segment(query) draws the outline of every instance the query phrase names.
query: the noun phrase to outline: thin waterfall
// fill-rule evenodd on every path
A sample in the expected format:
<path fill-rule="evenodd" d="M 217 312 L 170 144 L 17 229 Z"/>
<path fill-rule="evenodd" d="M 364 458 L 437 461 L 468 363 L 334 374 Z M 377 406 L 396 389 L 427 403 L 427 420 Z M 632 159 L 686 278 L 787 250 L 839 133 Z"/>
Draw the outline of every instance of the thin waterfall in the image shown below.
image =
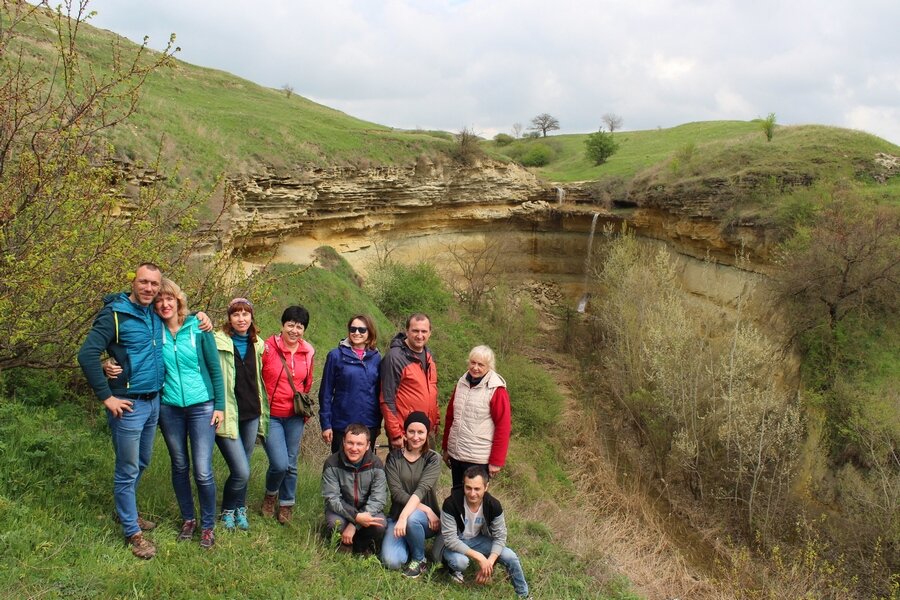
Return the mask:
<path fill-rule="evenodd" d="M 595 234 L 596 226 L 600 213 L 594 213 L 593 215 L 585 260 L 584 273 L 584 280 L 583 285 L 584 291 L 582 297 L 579 302 L 577 308 L 577 312 L 584 313 L 588 302 L 590 298 L 590 294 L 588 291 L 588 287 L 592 254 L 592 249 L 593 241 Z"/>
<path fill-rule="evenodd" d="M 566 193 L 565 189 L 560 186 L 558 186 L 555 188 L 557 192 L 557 201 L 559 205 L 563 204 L 565 199 Z"/>

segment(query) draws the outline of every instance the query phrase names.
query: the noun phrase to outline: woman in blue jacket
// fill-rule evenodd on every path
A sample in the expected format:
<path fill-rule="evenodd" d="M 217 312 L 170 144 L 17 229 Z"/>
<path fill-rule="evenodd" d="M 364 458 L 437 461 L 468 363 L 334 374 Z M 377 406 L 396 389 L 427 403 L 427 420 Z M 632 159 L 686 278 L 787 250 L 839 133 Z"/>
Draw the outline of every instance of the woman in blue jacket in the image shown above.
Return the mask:
<path fill-rule="evenodd" d="M 320 418 L 323 440 L 330 444 L 332 454 L 340 450 L 346 427 L 354 423 L 361 423 L 370 429 L 370 444 L 373 451 L 381 425 L 381 415 L 379 403 L 379 371 L 381 356 L 376 346 L 377 334 L 373 320 L 367 315 L 356 315 L 348 321 L 348 336 L 328 353 L 319 390 Z"/>
<path fill-rule="evenodd" d="M 161 400 L 159 422 L 171 459 L 172 482 L 183 521 L 177 540 L 186 542 L 192 539 L 197 528 L 189 473 L 192 459 L 194 478 L 197 486 L 200 508 L 201 548 L 211 548 L 215 542 L 213 531 L 216 515 L 216 489 L 212 466 L 212 455 L 216 431 L 222 423 L 225 395 L 216 342 L 212 333 L 199 331 L 197 318 L 187 314 L 187 298 L 174 282 L 164 278 L 155 303 L 156 311 L 164 323 L 163 340 L 163 360 L 165 364 L 165 381 Z"/>

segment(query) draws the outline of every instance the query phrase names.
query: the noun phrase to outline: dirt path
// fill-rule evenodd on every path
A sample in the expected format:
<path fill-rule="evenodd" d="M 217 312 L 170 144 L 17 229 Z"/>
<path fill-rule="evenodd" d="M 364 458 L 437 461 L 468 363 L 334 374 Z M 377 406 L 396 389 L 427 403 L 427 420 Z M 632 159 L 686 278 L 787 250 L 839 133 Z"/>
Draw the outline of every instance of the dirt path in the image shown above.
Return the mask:
<path fill-rule="evenodd" d="M 566 366 L 571 358 L 552 350 L 536 349 L 530 359 L 553 376 L 565 401 L 561 421 L 570 430 L 563 442 L 567 458 L 564 468 L 577 489 L 576 510 L 569 502 L 523 508 L 549 526 L 556 535 L 558 543 L 591 563 L 591 575 L 604 582 L 620 574 L 628 577 L 636 591 L 650 600 L 678 598 L 725 600 L 726 596 L 717 591 L 707 574 L 691 566 L 681 545 L 673 542 L 673 528 L 660 511 L 659 504 L 649 499 L 645 490 L 637 481 L 631 481 L 609 451 L 597 413 L 584 409 L 575 396 L 577 370 Z"/>

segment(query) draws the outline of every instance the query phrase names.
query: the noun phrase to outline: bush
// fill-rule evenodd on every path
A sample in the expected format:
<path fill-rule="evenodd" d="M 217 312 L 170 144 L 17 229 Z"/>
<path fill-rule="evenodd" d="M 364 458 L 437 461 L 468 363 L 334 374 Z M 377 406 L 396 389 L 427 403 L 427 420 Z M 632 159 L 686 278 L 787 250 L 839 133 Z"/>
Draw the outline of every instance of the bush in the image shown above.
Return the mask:
<path fill-rule="evenodd" d="M 408 315 L 414 312 L 437 313 L 446 311 L 451 301 L 451 295 L 442 282 L 433 265 L 425 262 L 409 265 L 392 262 L 388 262 L 371 273 L 366 285 L 373 299 L 385 315 L 398 324 L 403 323 Z"/>
<path fill-rule="evenodd" d="M 506 146 L 510 144 L 514 141 L 513 137 L 507 134 L 499 133 L 493 138 L 495 143 L 499 146 Z"/>
<path fill-rule="evenodd" d="M 543 166 L 551 162 L 555 156 L 553 149 L 544 144 L 533 144 L 520 159 L 521 165 L 528 167 L 536 167 Z"/>
<path fill-rule="evenodd" d="M 597 165 L 602 164 L 618 150 L 618 145 L 615 141 L 612 134 L 601 130 L 595 133 L 589 135 L 585 141 L 587 158 L 592 161 Z"/>

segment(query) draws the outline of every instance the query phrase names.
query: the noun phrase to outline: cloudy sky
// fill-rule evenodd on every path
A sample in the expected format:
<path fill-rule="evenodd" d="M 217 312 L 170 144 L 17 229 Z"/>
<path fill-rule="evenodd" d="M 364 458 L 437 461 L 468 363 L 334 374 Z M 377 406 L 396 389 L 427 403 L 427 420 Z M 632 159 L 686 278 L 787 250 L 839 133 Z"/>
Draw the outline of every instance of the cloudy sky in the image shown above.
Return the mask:
<path fill-rule="evenodd" d="M 724 119 L 748 120 L 774 112 L 782 124 L 818 123 L 866 130 L 900 145 L 900 2 L 894 0 L 359 0 L 91 0 L 90 7 L 98 13 L 91 23 L 139 41 L 149 34 L 151 46 L 160 49 L 175 32 L 183 61 L 224 70 L 271 88 L 290 84 L 297 93 L 361 118 L 394 127 L 457 130 L 467 126 L 484 136 L 510 131 L 515 122 L 527 125 L 537 113 L 548 112 L 559 119 L 562 133 L 595 132 L 604 113 L 613 112 L 624 118 L 624 129 L 650 129 L 701 120 Z"/>

